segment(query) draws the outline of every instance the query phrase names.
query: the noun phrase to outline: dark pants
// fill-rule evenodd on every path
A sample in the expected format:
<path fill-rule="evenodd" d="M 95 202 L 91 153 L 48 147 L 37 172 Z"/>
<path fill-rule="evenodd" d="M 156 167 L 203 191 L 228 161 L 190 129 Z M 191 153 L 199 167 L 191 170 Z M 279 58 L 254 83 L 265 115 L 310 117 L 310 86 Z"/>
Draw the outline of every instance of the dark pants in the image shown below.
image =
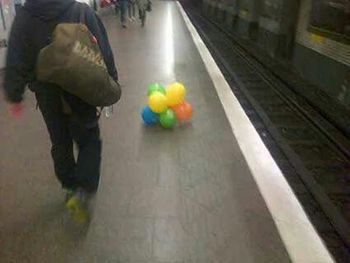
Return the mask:
<path fill-rule="evenodd" d="M 139 8 L 139 19 L 140 17 L 142 27 L 144 27 L 146 18 L 146 14 L 147 14 L 145 9 L 143 9 Z"/>
<path fill-rule="evenodd" d="M 128 0 L 120 0 L 119 2 L 119 6 L 121 18 L 121 23 L 124 24 L 126 23 L 127 14 L 128 10 L 129 2 Z M 116 8 L 116 12 L 118 12 L 117 10 Z"/>
<path fill-rule="evenodd" d="M 59 180 L 64 188 L 76 189 L 77 187 L 81 187 L 90 192 L 96 191 L 98 186 L 100 174 L 101 150 L 101 143 L 96 108 L 87 104 L 78 98 L 62 91 L 56 87 L 46 87 L 36 88 L 36 96 L 39 107 L 45 120 L 52 144 L 51 152 L 54 163 L 55 172 Z M 62 96 L 72 110 L 70 114 L 64 113 Z M 73 152 L 73 140 L 78 145 L 78 156 L 76 161 Z"/>

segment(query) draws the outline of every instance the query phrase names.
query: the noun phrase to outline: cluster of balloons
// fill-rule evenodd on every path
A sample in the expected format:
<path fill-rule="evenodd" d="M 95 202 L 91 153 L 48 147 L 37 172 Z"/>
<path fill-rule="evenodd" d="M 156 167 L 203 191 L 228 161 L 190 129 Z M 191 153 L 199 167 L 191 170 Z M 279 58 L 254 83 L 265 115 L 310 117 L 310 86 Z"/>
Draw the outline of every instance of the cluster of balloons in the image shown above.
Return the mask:
<path fill-rule="evenodd" d="M 170 85 L 167 88 L 157 83 L 151 84 L 148 88 L 148 106 L 145 107 L 142 112 L 142 118 L 145 124 L 151 126 L 159 124 L 164 128 L 169 129 L 173 128 L 178 122 L 182 122 L 189 121 L 193 114 L 193 110 L 191 104 L 185 101 L 186 89 L 184 85 L 180 83 L 174 83 Z"/>

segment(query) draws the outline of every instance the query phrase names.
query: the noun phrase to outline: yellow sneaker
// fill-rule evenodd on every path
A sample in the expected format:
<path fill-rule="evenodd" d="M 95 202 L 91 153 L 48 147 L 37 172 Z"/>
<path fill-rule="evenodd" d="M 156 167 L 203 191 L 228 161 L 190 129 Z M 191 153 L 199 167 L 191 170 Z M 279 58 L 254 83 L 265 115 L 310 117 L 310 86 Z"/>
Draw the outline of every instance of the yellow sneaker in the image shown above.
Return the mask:
<path fill-rule="evenodd" d="M 82 198 L 80 198 L 78 194 L 72 197 L 67 201 L 66 206 L 70 213 L 74 221 L 78 223 L 79 224 L 85 224 L 89 219 L 89 215 L 87 209 L 85 208 L 84 201 Z"/>

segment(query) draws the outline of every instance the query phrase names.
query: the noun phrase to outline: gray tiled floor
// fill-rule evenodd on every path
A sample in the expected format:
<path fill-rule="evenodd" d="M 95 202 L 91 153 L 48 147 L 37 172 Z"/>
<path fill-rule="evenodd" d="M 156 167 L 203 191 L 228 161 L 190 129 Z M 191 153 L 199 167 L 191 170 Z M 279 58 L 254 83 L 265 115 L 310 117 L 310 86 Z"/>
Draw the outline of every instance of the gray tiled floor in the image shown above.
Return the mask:
<path fill-rule="evenodd" d="M 32 96 L 28 94 L 26 116 L 22 121 L 14 121 L 4 114 L 4 103 L 0 102 L 0 138 L 2 142 L 0 150 L 0 218 L 1 262 L 140 262 L 145 263 L 208 262 L 268 262 L 286 262 L 290 261 L 271 218 L 235 141 L 214 88 L 174 2 L 170 1 L 154 2 L 154 9 L 144 29 L 133 23 L 126 31 L 121 29 L 115 17 L 109 16 L 104 18 L 116 56 L 122 82 L 125 86 L 122 101 L 115 110 L 115 114 L 111 120 L 102 119 L 102 132 L 104 139 L 102 181 L 95 203 L 93 219 L 89 227 L 79 228 L 72 224 L 64 211 L 62 194 L 52 173 L 48 138 L 39 113 L 34 110 L 35 103 Z M 139 113 L 146 101 L 146 88 L 148 84 L 157 81 L 167 84 L 175 80 L 182 81 L 188 86 L 188 98 L 194 106 L 195 115 L 191 124 L 169 132 L 158 128 L 149 129 L 142 126 Z"/>

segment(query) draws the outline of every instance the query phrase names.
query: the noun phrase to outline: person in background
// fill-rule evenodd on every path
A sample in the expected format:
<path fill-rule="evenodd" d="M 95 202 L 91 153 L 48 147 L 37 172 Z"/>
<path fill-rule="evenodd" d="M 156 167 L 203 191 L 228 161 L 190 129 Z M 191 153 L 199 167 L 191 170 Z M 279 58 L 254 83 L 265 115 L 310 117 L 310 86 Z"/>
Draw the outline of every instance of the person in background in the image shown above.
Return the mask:
<path fill-rule="evenodd" d="M 119 0 L 118 3 L 118 8 L 117 7 L 116 5 L 116 13 L 118 13 L 118 9 L 121 11 L 120 12 L 121 24 L 123 28 L 126 28 L 127 26 L 127 14 L 128 10 L 129 0 Z"/>
<path fill-rule="evenodd" d="M 98 122 L 99 118 L 96 107 L 90 105 L 75 96 L 63 91 L 60 87 L 52 84 L 36 81 L 36 63 L 40 50 L 50 43 L 50 39 L 54 28 L 47 25 L 59 23 L 79 23 L 83 13 L 85 24 L 96 38 L 109 73 L 114 80 L 118 81 L 118 76 L 113 55 L 104 26 L 98 16 L 87 4 L 79 3 L 73 0 L 28 0 L 15 17 L 10 34 L 5 73 L 4 89 L 5 97 L 9 105 L 9 111 L 15 117 L 20 117 L 23 111 L 22 103 L 25 87 L 29 86 L 31 90 L 35 92 L 37 103 L 42 114 L 47 127 L 52 145 L 51 152 L 54 164 L 55 173 L 62 186 L 66 191 L 66 197 L 67 203 L 74 199 L 76 209 L 71 209 L 73 219 L 81 221 L 87 219 L 86 200 L 97 191 L 100 177 L 101 149 L 100 131 Z M 79 152 L 76 161 L 73 152 L 73 142 L 77 143 Z"/>
<path fill-rule="evenodd" d="M 136 7 L 136 0 L 129 0 L 129 5 L 128 9 L 129 17 L 130 21 L 135 21 Z"/>
<path fill-rule="evenodd" d="M 136 0 L 137 2 L 138 9 L 139 13 L 139 18 L 141 22 L 141 26 L 144 27 L 146 19 L 147 12 L 150 12 L 152 8 L 151 9 L 152 4 L 150 0 Z"/>

